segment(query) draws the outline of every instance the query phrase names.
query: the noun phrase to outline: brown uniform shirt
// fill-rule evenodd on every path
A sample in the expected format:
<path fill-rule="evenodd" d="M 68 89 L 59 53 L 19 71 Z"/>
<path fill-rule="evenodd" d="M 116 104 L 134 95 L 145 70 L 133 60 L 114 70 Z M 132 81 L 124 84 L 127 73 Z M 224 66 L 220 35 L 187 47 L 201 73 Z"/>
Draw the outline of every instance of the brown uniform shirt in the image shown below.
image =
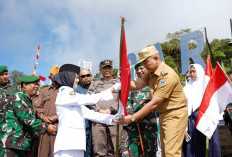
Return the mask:
<path fill-rule="evenodd" d="M 41 117 L 47 116 L 45 117 L 50 117 L 56 115 L 56 108 L 55 103 L 57 94 L 59 90 L 58 88 L 54 88 L 51 86 L 47 86 L 43 88 L 40 92 L 39 96 L 37 100 L 37 116 L 41 119 L 43 118 Z"/>
<path fill-rule="evenodd" d="M 100 93 L 100 92 L 109 88 L 113 86 L 116 82 L 116 81 L 117 80 L 113 79 L 109 81 L 107 81 L 103 78 L 100 78 L 102 79 L 92 82 L 90 86 L 89 91 L 88 93 L 92 94 L 93 93 Z M 98 111 L 100 109 L 110 109 L 108 108 L 113 107 L 117 113 L 118 109 L 118 92 L 114 92 L 113 95 L 113 100 L 108 101 L 99 103 L 95 105 L 90 105 L 90 107 L 96 111 Z"/>
<path fill-rule="evenodd" d="M 174 70 L 163 62 L 162 61 L 160 65 L 154 73 L 149 73 L 142 77 L 142 78 L 146 83 L 150 85 L 151 89 L 151 95 L 153 95 L 159 97 L 165 98 L 164 102 L 159 106 L 156 109 L 157 112 L 162 113 L 173 109 L 177 109 L 186 106 L 186 99 L 184 94 L 183 87 L 182 87 L 178 76 Z"/>

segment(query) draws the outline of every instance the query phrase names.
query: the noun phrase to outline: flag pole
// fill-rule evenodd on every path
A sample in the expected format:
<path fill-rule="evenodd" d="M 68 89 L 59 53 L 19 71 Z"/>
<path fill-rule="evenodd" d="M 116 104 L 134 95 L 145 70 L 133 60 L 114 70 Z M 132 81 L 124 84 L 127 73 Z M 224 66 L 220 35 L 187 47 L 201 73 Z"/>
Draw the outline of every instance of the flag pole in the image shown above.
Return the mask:
<path fill-rule="evenodd" d="M 207 48 L 207 56 L 209 54 L 208 51 L 209 49 L 210 54 L 212 58 L 212 63 L 215 68 L 216 64 L 215 66 L 215 60 L 212 52 L 211 49 L 210 45 L 208 40 L 206 27 L 204 27 L 205 34 L 205 38 L 207 46 L 208 49 Z"/>
<path fill-rule="evenodd" d="M 232 86 L 232 82 L 222 67 L 218 61 L 216 62 L 223 72 L 225 76 Z"/>
<path fill-rule="evenodd" d="M 121 29 L 120 40 L 120 44 L 119 59 L 119 75 L 121 72 L 121 65 L 122 61 L 121 57 L 122 58 L 123 42 L 124 25 L 125 18 L 123 17 L 121 17 Z M 116 135 L 116 157 L 119 157 L 119 124 L 117 124 Z M 119 100 L 121 93 L 119 90 L 118 99 Z M 118 103 L 118 107 L 119 109 L 119 105 Z"/>

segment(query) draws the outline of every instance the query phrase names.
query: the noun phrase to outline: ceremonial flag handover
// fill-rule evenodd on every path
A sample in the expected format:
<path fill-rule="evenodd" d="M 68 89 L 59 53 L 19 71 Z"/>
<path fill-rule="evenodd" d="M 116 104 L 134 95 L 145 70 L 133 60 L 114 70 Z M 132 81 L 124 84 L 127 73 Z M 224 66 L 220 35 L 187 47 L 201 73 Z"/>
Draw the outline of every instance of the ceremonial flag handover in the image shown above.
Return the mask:
<path fill-rule="evenodd" d="M 200 106 L 198 113 L 196 124 L 195 127 L 210 139 L 212 136 L 216 128 L 219 121 L 220 115 L 224 110 L 226 107 L 226 105 L 232 101 L 232 86 L 230 82 L 227 79 L 223 71 L 217 63 L 217 65 L 213 74 L 211 77 L 209 82 L 207 86 Z"/>

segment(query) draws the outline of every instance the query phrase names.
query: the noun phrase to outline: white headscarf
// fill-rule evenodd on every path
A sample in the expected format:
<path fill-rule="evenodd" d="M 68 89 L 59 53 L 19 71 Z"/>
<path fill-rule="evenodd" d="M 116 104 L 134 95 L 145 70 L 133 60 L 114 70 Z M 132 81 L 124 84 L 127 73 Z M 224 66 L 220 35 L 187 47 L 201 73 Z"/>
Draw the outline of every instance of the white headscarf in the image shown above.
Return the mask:
<path fill-rule="evenodd" d="M 197 76 L 196 80 L 192 80 L 192 77 L 189 81 L 184 88 L 184 92 L 187 100 L 188 116 L 190 116 L 192 112 L 199 108 L 200 104 L 201 104 L 202 98 L 204 94 L 205 89 L 208 82 L 208 79 L 206 82 L 205 73 L 205 72 L 201 65 L 197 64 L 191 64 L 189 67 L 189 72 L 192 65 L 195 69 L 197 74 Z"/>

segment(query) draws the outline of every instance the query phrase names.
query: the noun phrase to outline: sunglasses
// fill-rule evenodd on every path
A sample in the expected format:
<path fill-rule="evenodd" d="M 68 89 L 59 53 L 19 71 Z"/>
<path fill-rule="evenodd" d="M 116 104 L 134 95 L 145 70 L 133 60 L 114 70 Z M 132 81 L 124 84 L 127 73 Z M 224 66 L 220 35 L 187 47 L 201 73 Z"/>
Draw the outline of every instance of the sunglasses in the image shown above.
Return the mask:
<path fill-rule="evenodd" d="M 91 77 L 91 74 L 85 74 L 87 75 L 82 75 L 79 77 L 83 78 L 87 77 Z"/>

